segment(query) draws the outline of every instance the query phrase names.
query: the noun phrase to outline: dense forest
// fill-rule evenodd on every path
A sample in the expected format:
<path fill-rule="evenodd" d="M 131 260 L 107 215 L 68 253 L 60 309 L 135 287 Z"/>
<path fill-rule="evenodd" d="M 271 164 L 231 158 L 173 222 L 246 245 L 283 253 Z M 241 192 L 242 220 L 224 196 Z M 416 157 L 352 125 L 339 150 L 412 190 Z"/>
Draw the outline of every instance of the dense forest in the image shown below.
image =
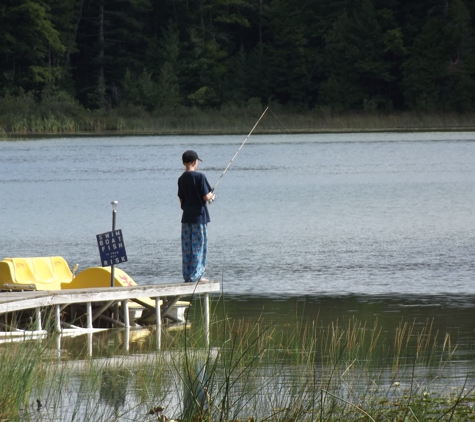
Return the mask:
<path fill-rule="evenodd" d="M 153 0 L 2 0 L 0 6 L 0 99 L 28 98 L 37 103 L 54 99 L 57 104 L 72 104 L 90 110 L 110 110 L 127 105 L 153 111 L 169 112 L 179 108 L 219 109 L 228 105 L 274 104 L 294 110 L 383 112 L 406 111 L 429 112 L 470 112 L 475 110 L 475 0 Z"/>

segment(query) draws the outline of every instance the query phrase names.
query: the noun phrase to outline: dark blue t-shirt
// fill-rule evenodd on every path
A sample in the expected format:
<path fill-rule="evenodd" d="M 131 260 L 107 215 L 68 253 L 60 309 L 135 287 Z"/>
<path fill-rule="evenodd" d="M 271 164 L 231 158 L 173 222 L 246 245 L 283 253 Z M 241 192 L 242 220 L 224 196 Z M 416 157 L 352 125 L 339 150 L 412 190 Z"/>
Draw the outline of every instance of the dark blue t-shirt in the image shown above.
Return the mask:
<path fill-rule="evenodd" d="M 193 171 L 186 171 L 178 178 L 178 195 L 181 200 L 181 207 L 183 211 L 181 223 L 195 223 L 206 224 L 210 222 L 210 219 L 206 203 L 202 198 L 210 192 L 211 192 L 211 187 L 208 182 L 205 175 L 199 172 Z"/>

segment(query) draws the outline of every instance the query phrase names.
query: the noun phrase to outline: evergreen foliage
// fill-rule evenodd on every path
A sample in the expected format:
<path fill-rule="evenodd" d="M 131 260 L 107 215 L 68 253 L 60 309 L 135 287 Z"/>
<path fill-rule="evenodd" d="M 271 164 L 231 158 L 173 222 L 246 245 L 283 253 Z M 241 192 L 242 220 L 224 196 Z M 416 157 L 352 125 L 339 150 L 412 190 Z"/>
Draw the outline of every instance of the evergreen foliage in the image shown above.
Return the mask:
<path fill-rule="evenodd" d="M 407 0 L 362 0 L 358 2 L 312 0 L 5 0 L 0 5 L 0 99 L 30 95 L 37 104 L 51 103 L 51 98 L 68 98 L 69 109 L 76 111 L 79 105 L 89 109 L 110 110 L 117 107 L 140 107 L 151 112 L 170 112 L 185 107 L 208 108 L 239 107 L 249 103 L 278 104 L 290 110 L 323 110 L 333 112 L 365 111 L 372 112 L 414 111 L 429 112 L 471 112 L 475 110 L 475 0 L 430 0 L 426 2 Z"/>

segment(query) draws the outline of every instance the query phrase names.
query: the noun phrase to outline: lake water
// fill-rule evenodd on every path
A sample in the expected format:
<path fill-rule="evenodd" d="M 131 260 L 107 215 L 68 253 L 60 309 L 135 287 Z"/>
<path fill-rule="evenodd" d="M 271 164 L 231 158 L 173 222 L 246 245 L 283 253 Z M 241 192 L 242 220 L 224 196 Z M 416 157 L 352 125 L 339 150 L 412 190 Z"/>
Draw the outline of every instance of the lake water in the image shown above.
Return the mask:
<path fill-rule="evenodd" d="M 415 334 L 430 322 L 442 341 L 446 332 L 459 347 L 461 379 L 474 368 L 472 363 L 475 308 L 475 220 L 473 211 L 475 195 L 475 133 L 448 132 L 436 133 L 315 134 L 311 135 L 252 135 L 216 188 L 217 200 L 210 207 L 208 277 L 221 281 L 225 299 L 212 304 L 218 315 L 222 310 L 231 318 L 243 316 L 271 321 L 293 330 L 299 320 L 319 321 L 322 326 L 351 318 L 367 322 L 370 328 L 376 320 L 391 340 L 401 321 L 416 322 Z M 95 235 L 111 230 L 111 201 L 119 200 L 116 227 L 122 229 L 129 262 L 119 266 L 139 284 L 181 282 L 180 209 L 177 194 L 177 180 L 183 169 L 180 156 L 185 149 L 196 149 L 204 161 L 199 165 L 213 186 L 242 142 L 245 136 L 189 136 L 145 137 L 79 137 L 0 141 L 0 257 L 62 255 L 72 267 L 79 262 L 79 269 L 101 265 Z M 62 347 L 77 349 L 83 340 Z"/>
<path fill-rule="evenodd" d="M 251 302 L 255 297 L 275 303 L 297 297 L 320 303 L 326 298 L 351 296 L 366 304 L 372 296 L 409 297 L 411 302 L 433 302 L 440 308 L 446 301 L 471 305 L 475 300 L 475 220 L 474 216 L 475 182 L 475 134 L 466 132 L 433 133 L 312 134 L 308 135 L 252 135 L 216 188 L 217 200 L 210 207 L 208 277 L 221 280 L 224 293 Z M 2 257 L 62 255 L 72 267 L 79 262 L 79 270 L 101 264 L 95 235 L 111 230 L 112 221 L 111 200 L 119 200 L 116 227 L 122 229 L 129 262 L 120 266 L 139 284 L 181 282 L 180 220 L 181 212 L 177 196 L 177 179 L 182 172 L 181 155 L 185 149 L 194 148 L 203 159 L 200 168 L 213 186 L 245 138 L 241 136 L 150 136 L 146 137 L 75 137 L 0 141 L 0 253 Z"/>
<path fill-rule="evenodd" d="M 216 188 L 217 200 L 210 207 L 208 276 L 223 281 L 223 290 L 230 294 L 266 295 L 379 294 L 475 294 L 474 274 L 475 238 L 474 200 L 475 196 L 475 133 L 403 133 L 298 135 L 252 135 Z M 20 140 L 0 142 L 0 251 L 3 256 L 63 255 L 71 266 L 79 262 L 80 270 L 100 263 L 95 235 L 111 229 L 111 200 L 118 200 L 117 228 L 122 228 L 129 262 L 120 266 L 140 284 L 181 282 L 180 229 L 180 209 L 177 197 L 177 179 L 182 172 L 181 153 L 188 148 L 196 149 L 203 158 L 200 168 L 213 185 L 243 140 L 241 136 L 172 137 L 111 137 Z"/>

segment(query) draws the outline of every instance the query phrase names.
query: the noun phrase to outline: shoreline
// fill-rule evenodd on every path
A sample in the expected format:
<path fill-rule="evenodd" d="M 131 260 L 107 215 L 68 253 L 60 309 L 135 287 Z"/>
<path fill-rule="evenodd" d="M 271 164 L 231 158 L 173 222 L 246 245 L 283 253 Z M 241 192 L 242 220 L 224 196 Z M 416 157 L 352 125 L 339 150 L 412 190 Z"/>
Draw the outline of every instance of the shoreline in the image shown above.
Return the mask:
<path fill-rule="evenodd" d="M 50 132 L 0 133 L 0 141 L 9 139 L 18 140 L 24 138 L 31 139 L 49 137 L 47 138 L 98 137 L 134 137 L 181 136 L 211 136 L 246 135 L 247 133 L 243 131 L 237 131 L 204 129 L 204 130 L 161 130 L 150 131 L 146 130 L 142 131 L 126 131 L 112 130 L 88 132 L 83 131 L 73 132 Z M 276 130 L 255 130 L 252 135 L 289 135 L 322 134 L 381 133 L 398 133 L 451 132 L 475 132 L 475 126 L 467 127 L 424 127 L 390 128 L 343 128 L 310 129 Z"/>
<path fill-rule="evenodd" d="M 308 111 L 298 112 L 281 109 L 273 110 L 269 108 L 269 112 L 261 119 L 257 120 L 262 112 L 261 107 L 252 109 L 243 109 L 239 108 L 216 110 L 182 109 L 160 113 L 148 113 L 142 110 L 115 109 L 108 112 L 100 111 L 67 114 L 64 110 L 53 112 L 46 109 L 39 109 L 28 114 L 10 112 L 6 115 L 0 115 L 0 140 L 10 138 L 60 137 L 135 136 L 174 136 L 247 135 L 254 126 L 254 134 L 278 135 L 356 133 L 451 132 L 475 132 L 475 113 L 466 113 L 462 114 L 438 112 L 396 112 L 391 114 L 355 112 L 351 113 L 335 113 L 323 111 Z"/>

